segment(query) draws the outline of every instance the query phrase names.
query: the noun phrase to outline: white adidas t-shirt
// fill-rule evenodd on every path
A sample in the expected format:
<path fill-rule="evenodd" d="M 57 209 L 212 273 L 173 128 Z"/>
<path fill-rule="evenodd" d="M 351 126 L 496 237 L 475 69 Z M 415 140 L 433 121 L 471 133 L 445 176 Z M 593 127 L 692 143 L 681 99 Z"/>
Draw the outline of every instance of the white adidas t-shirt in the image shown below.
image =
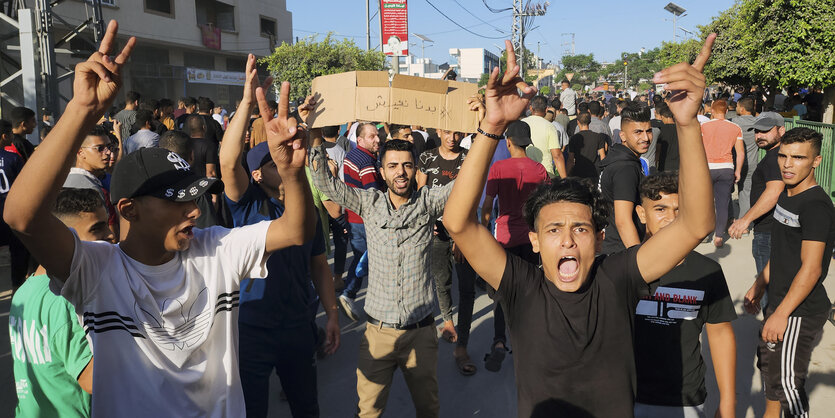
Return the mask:
<path fill-rule="evenodd" d="M 233 229 L 214 227 L 202 230 L 196 229 L 189 249 L 179 253 L 168 263 L 158 266 L 144 265 L 128 257 L 117 245 L 101 242 L 83 242 L 76 237 L 70 276 L 63 286 L 54 278 L 50 285 L 72 303 L 83 325 L 94 354 L 92 416 L 109 417 L 237 417 L 245 415 L 245 405 L 238 372 L 238 304 L 241 278 L 266 276 L 265 243 L 269 220 L 252 225 Z"/>

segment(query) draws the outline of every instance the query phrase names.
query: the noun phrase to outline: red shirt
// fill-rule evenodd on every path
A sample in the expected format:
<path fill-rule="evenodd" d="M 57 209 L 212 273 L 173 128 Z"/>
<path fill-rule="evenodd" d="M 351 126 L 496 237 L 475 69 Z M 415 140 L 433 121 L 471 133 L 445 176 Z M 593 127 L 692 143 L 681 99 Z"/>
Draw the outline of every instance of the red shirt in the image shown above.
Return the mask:
<path fill-rule="evenodd" d="M 499 215 L 496 221 L 495 237 L 503 247 L 510 248 L 530 242 L 528 236 L 529 229 L 523 215 L 523 206 L 530 193 L 549 178 L 543 165 L 526 157 L 522 158 L 511 158 L 495 162 L 489 172 L 486 188 L 487 199 L 498 196 Z"/>

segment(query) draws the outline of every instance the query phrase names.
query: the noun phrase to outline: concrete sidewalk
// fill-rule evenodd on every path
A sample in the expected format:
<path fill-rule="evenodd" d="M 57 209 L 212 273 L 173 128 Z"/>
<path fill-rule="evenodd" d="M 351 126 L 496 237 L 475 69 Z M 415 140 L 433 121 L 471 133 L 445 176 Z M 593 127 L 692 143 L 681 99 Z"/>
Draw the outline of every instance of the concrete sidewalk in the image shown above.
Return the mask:
<path fill-rule="evenodd" d="M 516 417 L 516 397 L 512 359 L 512 355 L 507 358 L 500 372 L 492 373 L 485 370 L 481 360 L 488 350 L 493 337 L 492 302 L 483 291 L 478 291 L 475 304 L 473 326 L 470 341 L 470 354 L 480 370 L 473 377 L 464 377 L 457 372 L 452 355 L 454 345 L 440 341 L 439 348 L 438 374 L 442 417 Z M 742 298 L 753 281 L 754 265 L 750 252 L 751 236 L 737 241 L 733 240 L 720 249 L 716 249 L 710 244 L 703 244 L 696 250 L 718 261 L 723 267 L 740 318 L 733 323 L 737 339 L 737 417 L 761 417 L 764 407 L 759 373 L 755 366 L 755 353 L 761 316 L 756 318 L 743 314 Z M 361 333 L 364 329 L 364 323 L 350 323 L 343 317 L 341 346 L 337 353 L 319 362 L 319 397 L 322 417 L 344 417 L 354 415 L 356 402 L 356 361 Z M 812 416 L 825 416 L 835 408 L 835 327 L 828 323 L 824 327 L 823 337 L 812 358 L 807 386 L 811 400 Z M 0 332 L 0 417 L 12 416 L 16 401 L 12 373 L 8 332 Z M 401 374 L 397 371 L 388 403 L 386 417 L 413 417 L 414 413 L 412 402 Z M 10 300 L 8 252 L 4 248 L 0 252 L 0 317 L 3 325 L 7 325 Z M 280 400 L 280 381 L 274 376 L 271 388 L 270 417 L 289 417 L 290 413 L 286 403 Z M 707 380 L 708 393 L 707 408 L 711 417 L 719 400 L 711 366 L 709 366 Z M 835 279 L 829 278 L 825 285 L 831 299 L 835 294 Z M 709 365 L 709 351 L 705 342 L 703 352 Z M 324 324 L 322 313 L 317 320 Z M 455 295 L 457 301 L 457 286 L 453 286 Z M 360 295 L 360 302 L 364 296 L 364 291 Z M 835 267 L 830 267 L 831 276 Z"/>

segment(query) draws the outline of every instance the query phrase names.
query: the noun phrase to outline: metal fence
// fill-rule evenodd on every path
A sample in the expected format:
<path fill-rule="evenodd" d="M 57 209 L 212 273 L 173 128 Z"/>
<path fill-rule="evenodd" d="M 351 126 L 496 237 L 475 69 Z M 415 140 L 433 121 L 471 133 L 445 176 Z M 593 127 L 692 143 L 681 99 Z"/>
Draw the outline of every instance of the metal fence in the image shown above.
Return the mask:
<path fill-rule="evenodd" d="M 835 203 L 835 180 L 835 146 L 832 145 L 835 140 L 835 125 L 803 120 L 796 117 L 791 119 L 785 119 L 785 127 L 787 131 L 793 128 L 800 127 L 809 128 L 823 135 L 823 139 L 821 151 L 822 159 L 821 163 L 816 170 L 816 179 L 819 185 L 827 192 Z"/>

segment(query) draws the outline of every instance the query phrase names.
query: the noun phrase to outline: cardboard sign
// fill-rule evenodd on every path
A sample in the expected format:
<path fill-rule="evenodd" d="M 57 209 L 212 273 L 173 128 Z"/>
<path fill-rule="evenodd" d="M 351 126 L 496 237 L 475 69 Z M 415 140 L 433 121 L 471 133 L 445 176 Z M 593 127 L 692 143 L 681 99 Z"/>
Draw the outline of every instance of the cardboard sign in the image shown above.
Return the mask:
<path fill-rule="evenodd" d="M 312 91 L 317 101 L 316 109 L 306 122 L 315 128 L 340 124 L 352 121 L 363 121 L 384 122 L 409 125 L 418 125 L 428 128 L 443 129 L 468 133 L 477 130 L 477 112 L 469 110 L 467 100 L 477 93 L 478 88 L 476 84 L 401 75 L 395 75 L 389 87 L 388 72 L 357 71 L 318 77 L 312 81 Z"/>

